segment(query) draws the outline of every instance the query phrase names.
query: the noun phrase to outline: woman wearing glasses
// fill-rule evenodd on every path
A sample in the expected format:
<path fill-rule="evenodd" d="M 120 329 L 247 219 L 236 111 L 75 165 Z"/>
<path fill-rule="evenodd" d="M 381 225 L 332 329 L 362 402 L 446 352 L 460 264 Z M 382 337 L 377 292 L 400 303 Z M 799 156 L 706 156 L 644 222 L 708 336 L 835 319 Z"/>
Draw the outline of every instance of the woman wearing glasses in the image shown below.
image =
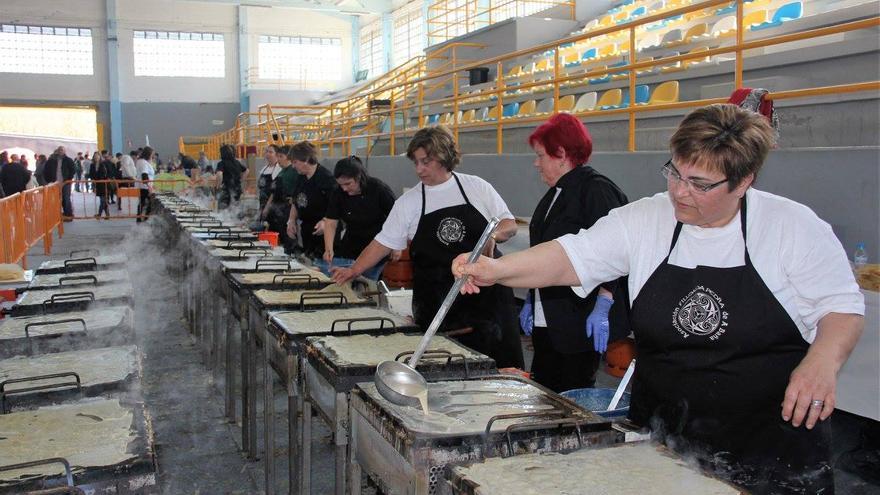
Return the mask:
<path fill-rule="evenodd" d="M 337 161 L 334 170 L 334 176 L 338 187 L 331 193 L 324 219 L 324 252 L 323 259 L 329 266 L 350 266 L 358 256 L 381 230 L 384 223 L 395 202 L 395 197 L 389 186 L 380 180 L 369 175 L 356 155 Z M 381 262 L 362 273 L 366 277 L 377 281 L 386 263 Z M 342 221 L 344 231 L 337 237 L 340 221 Z"/>
<path fill-rule="evenodd" d="M 832 469 L 829 463 L 829 424 L 824 422 L 834 410 L 836 373 L 846 361 L 864 326 L 864 303 L 842 247 L 829 226 L 804 205 L 751 188 L 773 142 L 774 132 L 765 117 L 732 105 L 711 105 L 689 113 L 670 140 L 672 158 L 663 168 L 669 190 L 612 211 L 591 228 L 496 260 L 484 258 L 469 266 L 462 255 L 453 261 L 452 272 L 471 276 L 462 291 L 469 294 L 496 283 L 517 287 L 582 285 L 585 291 L 627 274 L 632 307 L 630 318 L 636 339 L 638 359 L 629 418 L 637 424 L 651 428 L 658 439 L 673 448 L 696 455 L 709 469 L 754 493 L 833 493 Z"/>
<path fill-rule="evenodd" d="M 520 314 L 520 324 L 527 335 L 531 335 L 534 351 L 531 369 L 533 379 L 556 392 L 594 386 L 601 353 L 606 351 L 611 326 L 615 327 L 615 334 L 621 337 L 627 335 L 625 289 L 616 280 L 601 284 L 588 295 L 567 286 L 555 286 L 530 290 Z M 611 210 L 627 204 L 627 198 L 613 182 L 586 164 L 592 152 L 592 138 L 580 120 L 569 114 L 561 113 L 553 116 L 530 135 L 528 141 L 536 155 L 534 165 L 549 188 L 535 209 L 529 227 L 531 246 L 588 228 Z"/>

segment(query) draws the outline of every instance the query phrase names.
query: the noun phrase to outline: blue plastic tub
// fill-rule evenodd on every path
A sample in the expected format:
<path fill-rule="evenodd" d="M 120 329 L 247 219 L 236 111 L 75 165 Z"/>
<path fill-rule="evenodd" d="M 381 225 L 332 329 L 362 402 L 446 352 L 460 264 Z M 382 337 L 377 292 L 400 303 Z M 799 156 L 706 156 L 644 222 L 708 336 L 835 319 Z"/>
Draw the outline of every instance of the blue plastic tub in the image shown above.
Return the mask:
<path fill-rule="evenodd" d="M 625 391 L 615 410 L 609 411 L 606 410 L 616 390 L 613 388 L 584 388 L 566 391 L 559 394 L 575 402 L 580 406 L 601 416 L 607 418 L 623 418 L 628 414 L 630 401 L 630 393 Z"/>
<path fill-rule="evenodd" d="M 314 259 L 313 262 L 314 266 L 321 271 L 324 275 L 331 276 L 330 269 L 329 271 L 330 266 L 327 262 L 322 259 Z M 347 260 L 343 261 L 336 258 L 334 258 L 333 265 L 331 266 L 335 267 L 346 268 L 351 266 L 354 262 L 354 260 Z"/>

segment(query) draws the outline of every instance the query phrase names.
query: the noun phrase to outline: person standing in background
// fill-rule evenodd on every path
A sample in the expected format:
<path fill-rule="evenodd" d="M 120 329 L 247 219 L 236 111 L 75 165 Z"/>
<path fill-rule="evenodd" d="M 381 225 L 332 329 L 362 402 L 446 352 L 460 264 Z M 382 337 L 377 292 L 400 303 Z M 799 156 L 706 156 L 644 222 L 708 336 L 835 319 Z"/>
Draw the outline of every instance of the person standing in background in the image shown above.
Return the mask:
<path fill-rule="evenodd" d="M 95 218 L 100 219 L 101 213 L 104 212 L 109 220 L 109 207 L 108 200 L 110 185 L 107 181 L 113 176 L 111 170 L 113 166 L 112 162 L 102 156 L 96 167 L 93 160 L 94 172 L 91 174 L 94 186 L 94 191 L 99 200 L 99 208 Z"/>
<path fill-rule="evenodd" d="M 218 163 L 216 172 L 220 174 L 221 186 L 218 201 L 218 209 L 224 209 L 230 206 L 231 203 L 237 203 L 242 193 L 242 182 L 247 177 L 248 169 L 237 160 L 235 156 L 235 148 L 227 144 L 220 147 L 221 161 Z"/>
<path fill-rule="evenodd" d="M 62 182 L 61 193 L 62 213 L 64 222 L 69 222 L 73 220 L 73 208 L 70 196 L 71 192 L 71 185 L 68 181 L 73 180 L 75 167 L 72 159 L 66 155 L 66 151 L 63 146 L 59 146 L 48 160 L 44 172 L 47 183 Z"/>
<path fill-rule="evenodd" d="M 301 177 L 292 165 L 289 154 L 291 149 L 290 145 L 282 145 L 276 154 L 278 173 L 272 183 L 270 195 L 261 215 L 261 219 L 267 221 L 269 225 L 269 230 L 279 233 L 279 239 L 286 253 L 292 253 L 296 245 L 296 237 L 290 238 L 287 233 L 286 223 L 289 217 L 292 206 L 293 194 Z"/>
<path fill-rule="evenodd" d="M 198 164 L 200 172 L 204 172 L 208 167 L 212 165 L 210 160 L 207 157 L 205 151 L 199 151 L 199 157 Z"/>
<path fill-rule="evenodd" d="M 310 142 L 304 141 L 294 145 L 291 149 L 292 162 L 297 171 L 302 176 L 294 193 L 294 202 L 287 225 L 287 232 L 289 237 L 294 238 L 299 228 L 304 251 L 307 256 L 320 259 L 323 255 L 324 248 L 322 220 L 326 212 L 330 194 L 337 186 L 332 175 L 327 169 L 320 165 L 317 159 L 317 148 Z M 302 222 L 298 227 L 297 221 Z"/>
<path fill-rule="evenodd" d="M 36 160 L 34 175 L 38 185 L 41 186 L 45 185 L 46 181 L 44 177 L 44 172 L 47 159 L 46 155 L 40 154 Z"/>
<path fill-rule="evenodd" d="M 141 150 L 136 164 L 137 174 L 137 186 L 139 190 L 139 200 L 137 212 L 137 223 L 147 220 L 151 212 L 150 194 L 152 189 L 152 182 L 155 176 L 155 170 L 152 165 L 151 160 L 153 156 L 153 150 L 148 145 Z"/>
<path fill-rule="evenodd" d="M 26 167 L 26 165 L 20 162 L 11 162 L 0 168 L 0 184 L 6 196 L 9 196 L 24 191 L 31 177 L 31 173 Z"/>
<path fill-rule="evenodd" d="M 180 163 L 185 175 L 190 178 L 192 177 L 192 170 L 198 167 L 198 165 L 194 159 L 183 153 L 179 153 Z"/>
<path fill-rule="evenodd" d="M 83 166 L 82 162 L 84 158 L 82 152 L 78 152 L 76 158 L 74 162 L 75 166 L 75 180 L 77 181 L 74 186 L 74 190 L 77 192 L 80 192 L 80 182 L 82 178 L 83 172 Z"/>
<path fill-rule="evenodd" d="M 90 191 L 90 184 L 88 181 L 88 175 L 90 171 L 93 160 L 90 157 L 87 150 L 83 156 L 82 160 L 80 160 L 80 173 L 78 179 L 81 180 L 85 179 L 85 180 L 79 190 L 86 192 Z"/>
<path fill-rule="evenodd" d="M 629 333 L 626 317 L 626 295 L 623 284 L 616 280 L 604 284 L 588 294 L 568 286 L 556 286 L 530 290 L 520 314 L 520 324 L 526 334 L 532 336 L 534 355 L 531 368 L 533 379 L 555 392 L 593 387 L 601 356 L 606 351 L 612 325 L 616 336 L 622 337 Z M 587 164 L 592 152 L 592 138 L 580 120 L 569 114 L 561 113 L 553 116 L 530 135 L 528 141 L 536 155 L 534 164 L 543 182 L 550 187 L 536 207 L 529 226 L 531 246 L 588 228 L 614 208 L 625 205 L 628 201 L 619 187 Z M 613 316 L 608 318 L 613 307 Z"/>
<path fill-rule="evenodd" d="M 272 184 L 281 169 L 277 164 L 279 147 L 273 144 L 269 144 L 266 148 L 264 155 L 267 163 L 259 173 L 257 184 L 259 199 L 260 212 L 263 212 L 270 197 L 272 192 Z"/>

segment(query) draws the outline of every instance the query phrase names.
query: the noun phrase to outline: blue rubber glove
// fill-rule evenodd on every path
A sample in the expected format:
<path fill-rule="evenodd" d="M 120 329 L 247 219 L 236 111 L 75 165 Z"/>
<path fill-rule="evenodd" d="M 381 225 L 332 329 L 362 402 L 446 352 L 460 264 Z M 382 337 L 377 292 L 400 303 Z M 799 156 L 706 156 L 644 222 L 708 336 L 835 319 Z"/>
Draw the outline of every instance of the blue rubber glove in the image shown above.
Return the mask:
<path fill-rule="evenodd" d="M 593 339 L 595 351 L 601 353 L 606 351 L 610 332 L 608 316 L 611 307 L 615 301 L 603 295 L 598 295 L 596 301 L 593 311 L 588 317 L 586 323 L 586 336 Z"/>
<path fill-rule="evenodd" d="M 527 336 L 531 336 L 534 325 L 533 307 L 531 295 L 530 293 L 525 300 L 521 311 L 519 315 L 519 321 L 522 329 Z"/>

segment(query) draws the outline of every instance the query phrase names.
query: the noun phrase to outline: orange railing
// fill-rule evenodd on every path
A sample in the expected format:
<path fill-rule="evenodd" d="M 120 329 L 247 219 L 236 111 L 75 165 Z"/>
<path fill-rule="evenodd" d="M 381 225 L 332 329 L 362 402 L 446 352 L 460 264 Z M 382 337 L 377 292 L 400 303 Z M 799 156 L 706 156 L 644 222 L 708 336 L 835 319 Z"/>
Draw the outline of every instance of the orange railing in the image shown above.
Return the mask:
<path fill-rule="evenodd" d="M 27 251 L 42 240 L 45 254 L 50 254 L 52 243 L 52 230 L 57 228 L 59 236 L 63 235 L 63 226 L 61 222 L 61 185 L 56 183 L 28 190 L 0 199 L 0 263 L 21 263 L 23 268 L 27 268 Z"/>

